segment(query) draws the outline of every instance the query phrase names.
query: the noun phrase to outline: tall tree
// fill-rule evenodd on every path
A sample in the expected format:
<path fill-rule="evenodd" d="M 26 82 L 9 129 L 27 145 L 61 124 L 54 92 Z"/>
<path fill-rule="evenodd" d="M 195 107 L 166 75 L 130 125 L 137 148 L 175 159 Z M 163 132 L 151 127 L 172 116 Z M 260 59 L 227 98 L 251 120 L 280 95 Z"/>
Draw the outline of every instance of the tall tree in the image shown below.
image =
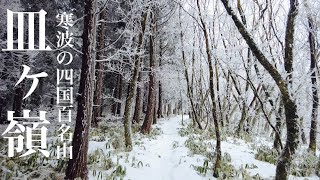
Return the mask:
<path fill-rule="evenodd" d="M 310 135 L 309 150 L 315 154 L 316 152 L 316 148 L 317 144 L 316 140 L 317 134 L 317 119 L 318 115 L 319 97 L 317 88 L 317 78 L 316 57 L 316 37 L 315 39 L 316 27 L 314 21 L 311 15 L 308 16 L 309 35 L 309 39 L 308 37 L 310 49 L 310 67 L 312 88 L 312 105 L 311 122 Z"/>
<path fill-rule="evenodd" d="M 214 123 L 216 139 L 216 159 L 213 171 L 213 176 L 215 177 L 219 177 L 219 172 L 221 164 L 221 146 L 220 127 L 219 122 L 217 114 L 217 107 L 215 95 L 214 84 L 214 66 L 209 43 L 209 36 L 208 32 L 207 27 L 203 19 L 200 6 L 199 0 L 197 0 L 197 7 L 198 9 L 201 26 L 205 40 L 205 44 L 207 57 L 209 68 L 209 87 L 210 95 L 212 103 L 212 115 Z"/>
<path fill-rule="evenodd" d="M 136 95 L 137 85 L 140 70 L 141 58 L 139 54 L 134 55 L 134 64 L 133 75 L 130 81 L 129 86 L 128 94 L 125 107 L 124 118 L 125 139 L 125 144 L 127 152 L 132 150 L 131 123 L 132 125 L 131 116 L 131 111 L 134 101 L 134 96 Z M 141 53 L 142 48 L 144 44 L 144 37 L 146 26 L 148 14 L 146 11 L 143 15 L 141 22 L 141 32 L 139 33 L 138 42 L 138 49 Z"/>
<path fill-rule="evenodd" d="M 84 11 L 86 15 L 84 18 L 83 42 L 82 53 L 82 65 L 80 78 L 80 82 L 77 100 L 78 102 L 76 122 L 72 144 L 73 148 L 72 151 L 73 155 L 73 159 L 69 160 L 66 172 L 66 179 L 74 179 L 79 178 L 84 179 L 88 179 L 87 158 L 88 147 L 89 129 L 92 117 L 93 94 L 94 82 L 94 68 L 95 52 L 94 54 L 96 31 L 96 8 L 97 0 L 85 0 L 85 9 Z"/>
<path fill-rule="evenodd" d="M 299 143 L 299 122 L 297 112 L 297 107 L 289 92 L 288 83 L 282 78 L 281 74 L 277 71 L 258 47 L 254 40 L 245 27 L 236 15 L 230 6 L 228 0 L 221 0 L 226 10 L 231 17 L 237 28 L 240 33 L 250 48 L 252 52 L 260 63 L 269 73 L 276 83 L 281 93 L 285 111 L 286 122 L 287 128 L 287 138 L 285 147 L 282 152 L 278 160 L 276 171 L 276 180 L 281 180 L 288 179 L 288 173 L 290 169 L 292 158 L 296 150 Z M 290 72 L 292 70 L 293 54 L 292 52 L 294 32 L 294 23 L 298 10 L 297 8 L 298 4 L 298 0 L 290 0 L 290 7 L 287 20 L 286 34 L 285 53 L 285 69 Z"/>
<path fill-rule="evenodd" d="M 154 113 L 155 109 L 155 102 L 156 104 L 155 95 L 155 73 L 154 69 L 155 65 L 155 54 L 154 56 L 155 51 L 154 50 L 155 36 L 154 34 L 150 34 L 149 37 L 149 61 L 150 65 L 149 82 L 148 104 L 146 115 L 143 123 L 141 128 L 141 132 L 144 134 L 149 134 L 151 130 L 151 126 L 153 122 Z M 154 17 L 155 19 L 153 12 L 151 12 L 151 22 L 150 26 L 151 26 L 152 33 L 154 33 L 154 27 L 152 27 L 154 24 Z"/>
<path fill-rule="evenodd" d="M 104 67 L 103 62 L 102 62 L 97 61 L 95 67 L 95 75 L 96 73 L 95 80 L 94 100 L 93 103 L 93 118 L 92 122 L 93 126 L 97 127 L 98 123 L 98 118 L 101 116 L 102 112 L 102 103 L 103 97 L 102 99 L 103 87 L 103 73 Z M 98 51 L 96 59 L 98 60 L 103 58 L 104 53 L 103 49 L 105 48 L 105 33 L 106 29 L 104 20 L 106 15 L 106 11 L 107 10 L 103 9 L 100 14 L 100 18 L 101 24 L 99 29 L 98 44 Z"/>

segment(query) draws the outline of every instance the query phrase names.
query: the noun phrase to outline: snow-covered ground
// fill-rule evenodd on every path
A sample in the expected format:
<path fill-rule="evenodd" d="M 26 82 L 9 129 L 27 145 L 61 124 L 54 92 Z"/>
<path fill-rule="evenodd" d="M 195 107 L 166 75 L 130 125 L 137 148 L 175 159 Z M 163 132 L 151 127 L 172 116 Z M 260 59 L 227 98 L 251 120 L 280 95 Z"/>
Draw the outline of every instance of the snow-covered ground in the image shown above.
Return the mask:
<path fill-rule="evenodd" d="M 160 119 L 157 124 L 152 128 L 159 128 L 162 133 L 152 138 L 138 134 L 137 133 L 134 139 L 135 142 L 139 141 L 130 153 L 119 152 L 117 157 L 113 157 L 113 161 L 118 161 L 118 164 L 125 168 L 126 172 L 123 179 L 130 180 L 142 180 L 146 179 L 159 180 L 191 180 L 214 179 L 210 170 L 205 175 L 201 175 L 195 170 L 194 166 L 202 166 L 204 161 L 206 158 L 200 155 L 192 155 L 187 147 L 185 147 L 185 142 L 189 137 L 181 137 L 179 134 L 179 128 L 183 128 L 181 121 L 181 116 L 177 116 L 169 119 Z M 227 138 L 227 140 L 222 142 L 222 155 L 226 152 L 231 155 L 231 164 L 237 169 L 243 167 L 247 164 L 253 164 L 257 167 L 247 169 L 251 176 L 258 174 L 264 179 L 273 179 L 276 167 L 272 164 L 256 160 L 254 157 L 255 152 L 250 149 L 250 145 L 241 140 L 233 138 Z M 89 147 L 89 153 L 93 153 L 95 149 L 101 149 L 106 153 L 105 142 L 92 142 L 91 140 Z M 89 173 L 89 179 L 100 179 L 94 173 L 92 168 Z M 299 178 L 290 176 L 290 179 L 320 179 L 317 177 Z M 106 175 L 111 172 L 105 171 Z M 215 144 L 214 139 L 211 144 Z M 189 121 L 184 119 L 185 123 Z"/>
<path fill-rule="evenodd" d="M 195 168 L 204 166 L 204 162 L 208 159 L 208 155 L 198 154 L 189 149 L 192 145 L 188 146 L 186 142 L 191 141 L 195 142 L 200 140 L 196 138 L 201 136 L 195 132 L 189 132 L 187 131 L 190 120 L 184 115 L 184 125 L 182 125 L 182 116 L 175 116 L 177 117 L 159 119 L 158 124 L 154 125 L 151 135 L 143 135 L 138 132 L 139 126 L 136 125 L 137 129 L 134 129 L 133 138 L 133 150 L 130 152 L 124 152 L 123 145 L 123 126 L 121 121 L 107 123 L 97 129 L 92 129 L 91 134 L 88 153 L 89 179 L 95 180 L 98 179 L 116 179 L 133 180 L 209 180 L 213 180 L 212 171 L 212 162 L 209 161 L 208 172 L 200 174 Z M 259 175 L 263 179 L 273 179 L 275 174 L 276 166 L 272 164 L 255 159 L 256 151 L 254 147 L 267 146 L 273 146 L 269 139 L 261 137 L 254 138 L 249 142 L 239 139 L 231 137 L 227 137 L 222 143 L 222 155 L 227 155 L 231 157 L 227 162 L 240 172 L 244 169 L 251 176 Z M 207 134 L 207 137 L 202 141 L 205 146 L 201 146 L 200 149 L 207 149 L 207 152 L 214 152 L 215 140 L 212 134 Z M 302 180 L 308 179 L 313 180 L 320 179 L 316 176 L 310 177 L 299 177 L 289 176 L 291 180 L 297 179 Z M 57 174 L 58 179 L 64 177 L 64 170 Z M 188 134 L 183 136 L 181 132 L 188 132 Z M 0 131 L 4 129 L 5 126 L 0 126 Z M 53 169 L 48 169 L 48 172 L 53 172 Z M 307 147 L 302 147 L 298 153 L 302 153 L 301 149 Z M 233 179 L 244 179 L 237 176 L 238 177 Z M 317 152 L 318 157 L 320 152 Z"/>
<path fill-rule="evenodd" d="M 181 118 L 178 117 L 167 120 L 160 121 L 158 127 L 162 130 L 162 134 L 161 134 L 155 139 L 150 140 L 145 138 L 143 141 L 143 146 L 135 146 L 133 152 L 130 153 L 130 156 L 135 156 L 139 160 L 143 162 L 150 165 L 149 167 L 145 166 L 141 168 L 134 168 L 129 165 L 126 165 L 127 169 L 127 176 L 124 178 L 133 180 L 137 179 L 150 179 L 151 176 L 153 180 L 179 180 L 188 179 L 193 180 L 202 179 L 206 179 L 206 178 L 199 176 L 195 170 L 193 169 L 192 165 L 202 165 L 205 158 L 199 155 L 192 157 L 188 156 L 188 148 L 184 147 L 184 143 L 187 137 L 181 137 L 178 133 L 178 129 L 181 125 Z"/>

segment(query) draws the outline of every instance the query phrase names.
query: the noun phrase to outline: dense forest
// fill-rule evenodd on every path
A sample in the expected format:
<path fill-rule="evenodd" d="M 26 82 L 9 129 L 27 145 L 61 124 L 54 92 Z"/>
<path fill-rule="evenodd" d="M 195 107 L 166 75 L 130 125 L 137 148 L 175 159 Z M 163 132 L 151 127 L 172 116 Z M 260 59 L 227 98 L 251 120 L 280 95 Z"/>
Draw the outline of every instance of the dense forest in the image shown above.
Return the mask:
<path fill-rule="evenodd" d="M 0 0 L 0 30 L 1 46 L 0 59 L 0 179 L 130 179 L 134 180 L 153 179 L 165 180 L 196 179 L 274 179 L 278 180 L 295 179 L 320 179 L 319 119 L 320 41 L 320 1 L 302 0 L 127 0 Z"/>

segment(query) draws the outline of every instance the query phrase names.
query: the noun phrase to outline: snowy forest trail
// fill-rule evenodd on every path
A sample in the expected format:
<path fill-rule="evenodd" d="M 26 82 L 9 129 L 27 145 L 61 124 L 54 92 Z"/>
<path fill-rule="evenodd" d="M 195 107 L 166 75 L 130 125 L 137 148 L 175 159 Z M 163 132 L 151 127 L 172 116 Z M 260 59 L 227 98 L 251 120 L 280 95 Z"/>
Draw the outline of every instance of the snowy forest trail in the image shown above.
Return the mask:
<path fill-rule="evenodd" d="M 153 138 L 142 136 L 141 143 L 143 144 L 135 145 L 134 144 L 133 151 L 129 153 L 129 162 L 120 161 L 120 164 L 126 167 L 127 171 L 126 172 L 125 180 L 136 180 L 147 179 L 152 176 L 152 180 L 213 180 L 211 168 L 205 175 L 201 175 L 196 171 L 194 167 L 199 166 L 203 166 L 206 157 L 200 155 L 194 154 L 186 147 L 185 143 L 188 138 L 187 136 L 184 137 L 180 136 L 179 131 L 182 128 L 186 128 L 190 120 L 187 116 L 184 116 L 184 125 L 182 125 L 182 116 L 177 116 L 175 117 L 167 118 L 158 120 L 158 124 L 154 125 L 153 129 L 157 129 L 161 131 L 160 135 L 157 135 Z M 247 143 L 244 141 L 239 139 L 228 137 L 226 141 L 222 141 L 222 154 L 227 153 L 230 155 L 231 160 L 230 164 L 234 166 L 237 170 L 245 167 L 254 165 L 255 167 L 244 168 L 253 176 L 257 174 L 264 179 L 273 179 L 275 173 L 276 165 L 260 161 L 255 159 L 255 152 L 250 145 L 254 144 L 259 146 L 268 144 L 268 142 L 264 140 L 256 140 L 251 143 Z M 136 163 L 140 161 L 143 163 L 143 167 L 132 167 L 132 163 L 130 160 L 134 157 Z M 205 142 L 215 145 L 215 139 L 213 138 Z M 306 179 L 292 176 L 288 178 L 292 180 L 301 179 Z M 317 177 L 308 177 L 309 180 L 317 179 Z M 214 151 L 214 149 L 207 148 L 209 152 Z M 210 166 L 211 167 L 211 162 L 209 162 Z M 142 134 L 138 134 L 139 137 Z"/>
<path fill-rule="evenodd" d="M 143 179 L 147 177 L 152 177 L 153 180 L 167 180 L 190 179 L 194 180 L 201 179 L 208 179 L 201 176 L 194 170 L 193 165 L 202 165 L 205 158 L 199 155 L 196 155 L 192 157 L 188 156 L 188 148 L 184 147 L 184 143 L 187 137 L 181 137 L 178 133 L 180 127 L 181 129 L 181 115 L 173 118 L 167 119 L 161 119 L 158 124 L 153 128 L 158 128 L 162 131 L 160 135 L 155 138 L 157 139 L 143 139 L 143 146 L 135 146 L 129 156 L 134 156 L 145 165 L 141 168 L 137 168 L 127 167 L 127 174 L 125 179 L 129 179 L 133 180 L 138 179 Z"/>

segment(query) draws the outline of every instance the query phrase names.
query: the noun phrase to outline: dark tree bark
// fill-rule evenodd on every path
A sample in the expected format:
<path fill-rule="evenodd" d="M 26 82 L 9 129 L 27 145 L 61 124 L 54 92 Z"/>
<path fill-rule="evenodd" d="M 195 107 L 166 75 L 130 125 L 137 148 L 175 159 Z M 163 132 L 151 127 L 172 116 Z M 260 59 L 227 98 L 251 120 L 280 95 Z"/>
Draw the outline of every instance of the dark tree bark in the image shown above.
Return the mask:
<path fill-rule="evenodd" d="M 159 81 L 159 87 L 158 92 L 159 90 L 158 95 L 158 105 L 157 114 L 157 118 L 161 118 L 165 117 L 163 116 L 163 112 L 162 105 L 163 107 L 162 92 L 162 88 L 161 81 Z"/>
<path fill-rule="evenodd" d="M 154 96 L 155 98 L 155 102 L 153 116 L 153 124 L 157 124 L 157 103 L 156 98 L 157 94 L 156 92 Z"/>
<path fill-rule="evenodd" d="M 316 41 L 315 34 L 316 33 L 315 28 L 316 30 L 315 24 L 312 17 L 310 16 L 308 17 L 309 31 L 309 36 L 310 56 L 310 61 L 311 59 L 310 66 L 311 75 L 312 89 L 312 109 L 311 120 L 310 137 L 309 150 L 315 154 L 316 153 L 316 149 L 317 143 L 316 144 L 317 132 L 317 119 L 318 115 L 319 97 L 317 89 L 317 82 L 316 55 L 316 50 L 315 45 Z"/>
<path fill-rule="evenodd" d="M 76 122 L 72 144 L 73 148 L 72 151 L 73 155 L 73 159 L 69 160 L 66 172 L 66 179 L 72 180 L 78 178 L 84 179 L 88 179 L 87 158 L 88 147 L 89 129 L 91 122 L 92 117 L 93 93 L 93 89 L 94 85 L 93 81 L 94 73 L 94 61 L 95 57 L 94 50 L 95 46 L 96 26 L 96 0 L 85 0 L 85 11 L 83 36 L 82 61 L 82 66 L 81 71 L 80 82 L 77 100 L 78 102 Z"/>
<path fill-rule="evenodd" d="M 285 147 L 282 152 L 278 161 L 276 171 L 276 180 L 283 180 L 288 179 L 288 172 L 290 171 L 290 167 L 293 155 L 295 154 L 298 145 L 299 135 L 299 122 L 297 112 L 297 107 L 294 101 L 291 97 L 289 93 L 288 85 L 281 75 L 272 65 L 264 55 L 258 47 L 252 37 L 245 28 L 229 5 L 228 0 L 221 0 L 225 8 L 228 13 L 232 18 L 238 30 L 246 42 L 257 59 L 260 63 L 269 73 L 276 83 L 281 93 L 285 111 L 286 122 L 287 128 L 287 138 Z M 292 55 L 293 37 L 294 31 L 294 24 L 295 18 L 297 14 L 297 6 L 298 2 L 295 0 L 290 0 L 290 10 L 289 10 L 286 33 L 286 46 L 285 51 L 286 70 L 291 70 L 290 66 L 292 63 L 293 58 Z"/>
<path fill-rule="evenodd" d="M 133 120 L 133 123 L 138 123 L 139 125 L 140 121 L 141 115 L 142 114 L 143 102 L 143 91 L 144 87 L 142 86 L 144 86 L 142 82 L 141 83 L 142 79 L 142 74 L 140 71 L 139 75 L 138 80 L 137 92 L 135 108 Z"/>
<path fill-rule="evenodd" d="M 5 121 L 3 117 L 2 116 L 2 111 L 4 106 L 5 106 L 3 98 L 0 98 L 0 124 L 4 124 Z"/>
<path fill-rule="evenodd" d="M 150 70 L 151 71 L 149 74 L 149 84 L 148 103 L 147 110 L 145 118 L 143 124 L 141 128 L 141 133 L 145 134 L 149 134 L 151 131 L 151 126 L 153 122 L 154 113 L 155 107 L 155 84 L 154 69 L 155 65 L 154 48 L 154 36 L 153 34 L 149 36 L 149 48 L 150 48 L 149 52 Z M 151 19 L 152 23 L 150 24 L 153 24 L 153 16 Z"/>
<path fill-rule="evenodd" d="M 153 118 L 152 124 L 157 124 L 157 116 L 158 100 L 158 91 L 157 93 L 158 87 L 158 81 L 156 77 L 155 72 L 154 73 L 153 77 L 154 79 L 154 87 L 153 85 L 154 93 L 154 105 L 153 116 L 152 120 Z M 156 65 L 155 64 L 153 68 L 156 69 Z"/>
<path fill-rule="evenodd" d="M 102 100 L 103 88 L 103 68 L 104 70 L 103 62 L 102 62 L 97 61 L 95 67 L 95 88 L 94 93 L 93 110 L 93 114 L 92 125 L 95 127 L 99 126 L 98 125 L 99 117 L 101 116 L 102 112 L 102 106 L 103 98 Z M 105 33 L 106 29 L 105 24 L 104 22 L 101 22 L 101 25 L 99 29 L 98 49 L 101 51 L 98 51 L 96 59 L 98 60 L 102 59 L 104 54 L 101 50 L 104 49 L 105 45 Z M 100 14 L 100 20 L 104 20 L 106 15 L 106 11 L 104 8 Z"/>
<path fill-rule="evenodd" d="M 117 99 L 120 100 L 122 99 L 123 89 L 123 80 L 121 75 L 118 75 L 118 82 L 117 86 L 118 84 L 117 93 Z M 116 102 L 116 114 L 121 115 L 122 103 L 118 102 Z"/>
<path fill-rule="evenodd" d="M 163 112 L 162 108 L 163 104 L 162 95 L 162 87 L 161 80 L 159 80 L 158 83 L 158 105 L 157 114 L 157 118 L 163 118 Z M 160 69 L 162 65 L 162 60 L 163 56 L 162 52 L 163 52 L 162 42 L 160 38 L 159 49 L 160 49 L 159 56 L 159 65 Z"/>
<path fill-rule="evenodd" d="M 122 103 L 121 103 L 118 101 L 122 99 L 123 87 L 123 80 L 121 75 L 119 74 L 116 75 L 117 79 L 116 83 L 113 97 L 114 97 L 112 108 L 111 111 L 112 109 L 112 114 L 115 116 L 119 115 L 119 117 L 121 113 Z"/>
<path fill-rule="evenodd" d="M 23 97 L 24 91 L 24 86 L 22 85 L 18 87 L 15 90 L 14 96 L 13 107 L 13 111 L 15 111 L 15 115 L 16 117 L 20 117 L 22 112 Z"/>

